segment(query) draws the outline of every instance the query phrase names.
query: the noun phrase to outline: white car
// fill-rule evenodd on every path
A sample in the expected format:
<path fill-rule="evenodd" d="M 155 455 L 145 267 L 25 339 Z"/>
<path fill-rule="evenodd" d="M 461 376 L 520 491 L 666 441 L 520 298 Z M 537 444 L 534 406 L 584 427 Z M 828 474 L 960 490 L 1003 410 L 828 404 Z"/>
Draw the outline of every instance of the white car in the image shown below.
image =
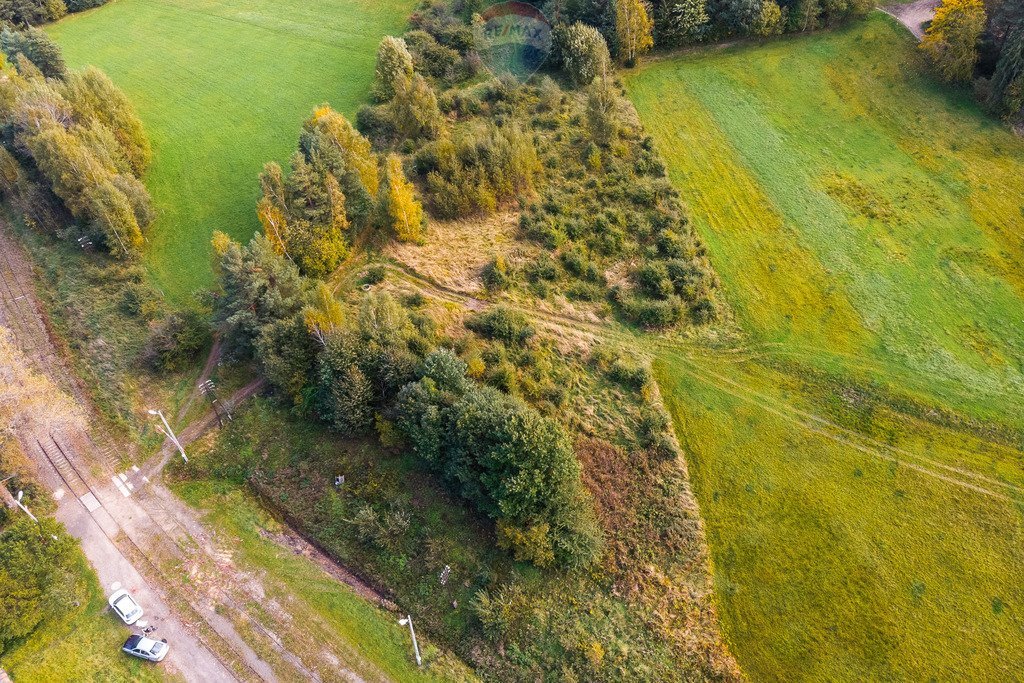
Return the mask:
<path fill-rule="evenodd" d="M 155 662 L 159 662 L 163 660 L 167 654 L 169 647 L 166 640 L 157 641 L 138 635 L 132 635 L 125 642 L 122 649 L 125 653 L 151 661 Z"/>
<path fill-rule="evenodd" d="M 135 623 L 143 614 L 143 610 L 127 591 L 128 590 L 121 589 L 112 594 L 108 599 L 108 603 L 114 612 L 128 625 Z"/>

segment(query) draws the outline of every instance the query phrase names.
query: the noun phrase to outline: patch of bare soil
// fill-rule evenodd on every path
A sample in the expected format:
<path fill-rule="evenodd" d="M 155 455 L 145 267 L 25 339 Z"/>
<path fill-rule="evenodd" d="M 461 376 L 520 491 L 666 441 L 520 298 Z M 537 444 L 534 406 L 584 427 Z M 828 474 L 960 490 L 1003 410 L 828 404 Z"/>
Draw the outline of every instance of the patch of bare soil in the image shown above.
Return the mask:
<path fill-rule="evenodd" d="M 474 292 L 483 288 L 481 277 L 482 269 L 496 256 L 508 252 L 515 244 L 514 239 L 519 217 L 518 212 L 505 212 L 490 216 L 478 217 L 449 221 L 431 221 L 427 234 L 426 243 L 422 245 L 393 243 L 385 250 L 388 255 L 407 265 L 423 276 L 446 287 L 463 292 Z"/>

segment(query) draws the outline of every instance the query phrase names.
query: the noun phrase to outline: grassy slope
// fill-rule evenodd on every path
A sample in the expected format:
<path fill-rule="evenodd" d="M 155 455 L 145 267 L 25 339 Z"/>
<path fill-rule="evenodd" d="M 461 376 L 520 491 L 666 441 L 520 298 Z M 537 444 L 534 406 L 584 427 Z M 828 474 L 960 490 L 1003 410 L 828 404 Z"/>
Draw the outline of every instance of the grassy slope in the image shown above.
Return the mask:
<path fill-rule="evenodd" d="M 1024 425 L 1019 396 L 1024 380 L 1024 270 L 1020 266 L 1024 212 L 1024 144 L 990 121 L 965 97 L 950 94 L 924 77 L 910 39 L 883 16 L 844 31 L 658 62 L 627 78 L 627 88 L 692 209 L 741 324 L 751 336 L 752 361 L 736 363 L 664 353 L 656 371 L 686 450 L 708 531 L 723 622 L 741 664 L 754 680 L 1006 680 L 1024 665 L 1022 513 L 1018 486 L 1024 483 L 1020 451 L 895 413 L 883 390 L 871 398 L 865 388 L 882 385 L 927 403 L 1014 428 Z M 840 422 L 854 433 L 807 418 L 807 413 Z M 976 482 L 995 496 L 949 481 Z M 945 468 L 951 466 L 991 478 L 985 481 Z"/>
<path fill-rule="evenodd" d="M 367 680 L 419 681 L 469 679 L 470 675 L 454 658 L 439 660 L 441 653 L 425 642 L 421 642 L 425 658 L 432 663 L 426 670 L 417 668 L 412 657 L 408 629 L 397 624 L 397 617 L 378 608 L 326 573 L 311 560 L 295 554 L 263 536 L 260 530 L 278 534 L 281 526 L 239 485 L 224 481 L 182 483 L 175 489 L 188 503 L 206 512 L 204 520 L 218 534 L 234 540 L 233 560 L 260 577 L 268 600 L 287 605 L 287 612 L 302 624 L 301 631 L 310 651 L 298 653 L 312 661 L 320 656 L 316 643 L 329 642 L 333 652 L 339 653 L 342 665 Z"/>
<path fill-rule="evenodd" d="M 154 162 L 145 179 L 160 213 L 149 233 L 148 266 L 157 284 L 174 301 L 180 302 L 195 289 L 210 284 L 209 237 L 216 229 L 246 241 L 258 227 L 254 211 L 258 188 L 256 178 L 265 160 L 288 160 L 302 121 L 318 103 L 326 101 L 340 111 L 352 114 L 367 93 L 372 77 L 376 45 L 382 35 L 401 31 L 413 4 L 412 0 L 251 0 L 117 0 L 99 9 L 70 17 L 47 29 L 62 46 L 70 66 L 94 64 L 105 70 L 136 104 L 154 146 Z"/>
<path fill-rule="evenodd" d="M 628 80 L 627 86 L 642 117 L 669 162 L 671 178 L 683 189 L 743 324 L 759 343 L 781 342 L 787 356 L 827 367 L 862 368 L 945 403 L 1019 426 L 1024 423 L 1020 402 L 1006 400 L 1024 390 L 1024 269 L 1019 268 L 1024 243 L 1024 144 L 987 118 L 967 98 L 949 94 L 920 74 L 920 62 L 908 37 L 887 18 L 879 15 L 843 32 L 656 63 Z"/>
<path fill-rule="evenodd" d="M 81 568 L 88 585 L 88 601 L 67 619 L 46 621 L 24 642 L 5 653 L 0 663 L 14 681 L 48 683 L 54 681 L 151 681 L 166 680 L 166 669 L 120 653 L 120 647 L 131 631 L 117 620 L 112 613 L 106 612 L 106 601 L 92 569 L 82 557 Z"/>

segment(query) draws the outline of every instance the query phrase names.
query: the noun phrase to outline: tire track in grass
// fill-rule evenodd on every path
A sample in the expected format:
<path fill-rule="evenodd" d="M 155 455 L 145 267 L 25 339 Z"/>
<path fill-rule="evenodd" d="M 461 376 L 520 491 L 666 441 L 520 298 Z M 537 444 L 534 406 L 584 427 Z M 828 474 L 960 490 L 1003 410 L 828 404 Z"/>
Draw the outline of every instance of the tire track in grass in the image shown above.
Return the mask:
<path fill-rule="evenodd" d="M 690 342 L 649 335 L 645 341 L 660 350 L 663 356 L 680 361 L 685 372 L 699 382 L 760 408 L 808 431 L 882 460 L 899 464 L 936 479 L 989 497 L 1016 503 L 1024 502 L 1024 486 L 998 480 L 978 472 L 955 466 L 882 442 L 840 425 L 822 416 L 786 403 L 709 369 L 709 365 L 717 359 Z M 596 338 L 642 351 L 642 336 L 615 328 L 613 324 L 597 324 L 576 319 L 569 316 L 536 311 L 530 308 L 506 302 L 502 304 L 552 328 L 586 333 Z M 388 263 L 387 268 L 423 294 L 461 305 L 473 311 L 485 310 L 494 304 L 442 286 L 426 280 L 407 267 Z M 679 346 L 688 346 L 692 352 L 704 354 L 705 363 L 698 363 L 694 355 L 681 352 Z M 986 486 L 992 486 L 1009 490 L 1004 493 Z"/>

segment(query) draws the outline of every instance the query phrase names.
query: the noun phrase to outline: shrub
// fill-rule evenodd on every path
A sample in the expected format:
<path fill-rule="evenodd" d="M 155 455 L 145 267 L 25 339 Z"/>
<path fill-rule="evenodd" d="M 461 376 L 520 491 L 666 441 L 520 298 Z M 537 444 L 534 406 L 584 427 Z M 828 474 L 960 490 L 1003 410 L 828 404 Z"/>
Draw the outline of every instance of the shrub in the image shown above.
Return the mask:
<path fill-rule="evenodd" d="M 385 105 L 362 105 L 356 114 L 356 126 L 361 133 L 371 139 L 379 141 L 388 140 L 397 134 L 398 127 L 391 108 Z"/>
<path fill-rule="evenodd" d="M 142 353 L 142 362 L 153 371 L 178 372 L 186 368 L 199 357 L 200 352 L 211 342 L 211 332 L 206 314 L 193 309 L 173 312 L 160 322 L 151 325 L 150 334 Z"/>
<path fill-rule="evenodd" d="M 650 371 L 646 365 L 637 362 L 633 362 L 620 357 L 615 359 L 612 363 L 608 371 L 609 377 L 614 381 L 637 390 L 641 390 L 652 383 L 652 377 Z"/>
<path fill-rule="evenodd" d="M 523 313 L 505 306 L 500 305 L 468 318 L 465 324 L 467 328 L 478 333 L 487 338 L 499 340 L 511 345 L 522 345 L 535 334 L 535 330 Z"/>
<path fill-rule="evenodd" d="M 577 86 L 589 85 L 596 77 L 606 74 L 610 67 L 610 57 L 606 41 L 597 29 L 582 23 L 578 22 L 570 26 L 557 28 L 555 37 L 561 55 L 563 68 L 570 79 Z"/>
<path fill-rule="evenodd" d="M 684 309 L 681 301 L 678 297 L 673 295 L 663 300 L 653 300 L 641 297 L 631 296 L 621 297 L 620 304 L 623 313 L 627 319 L 646 328 L 665 328 L 677 324 L 681 319 Z"/>
<path fill-rule="evenodd" d="M 488 290 L 496 291 L 504 289 L 510 284 L 510 279 L 505 261 L 502 256 L 497 256 L 493 261 L 485 266 L 482 275 L 482 279 Z"/>

